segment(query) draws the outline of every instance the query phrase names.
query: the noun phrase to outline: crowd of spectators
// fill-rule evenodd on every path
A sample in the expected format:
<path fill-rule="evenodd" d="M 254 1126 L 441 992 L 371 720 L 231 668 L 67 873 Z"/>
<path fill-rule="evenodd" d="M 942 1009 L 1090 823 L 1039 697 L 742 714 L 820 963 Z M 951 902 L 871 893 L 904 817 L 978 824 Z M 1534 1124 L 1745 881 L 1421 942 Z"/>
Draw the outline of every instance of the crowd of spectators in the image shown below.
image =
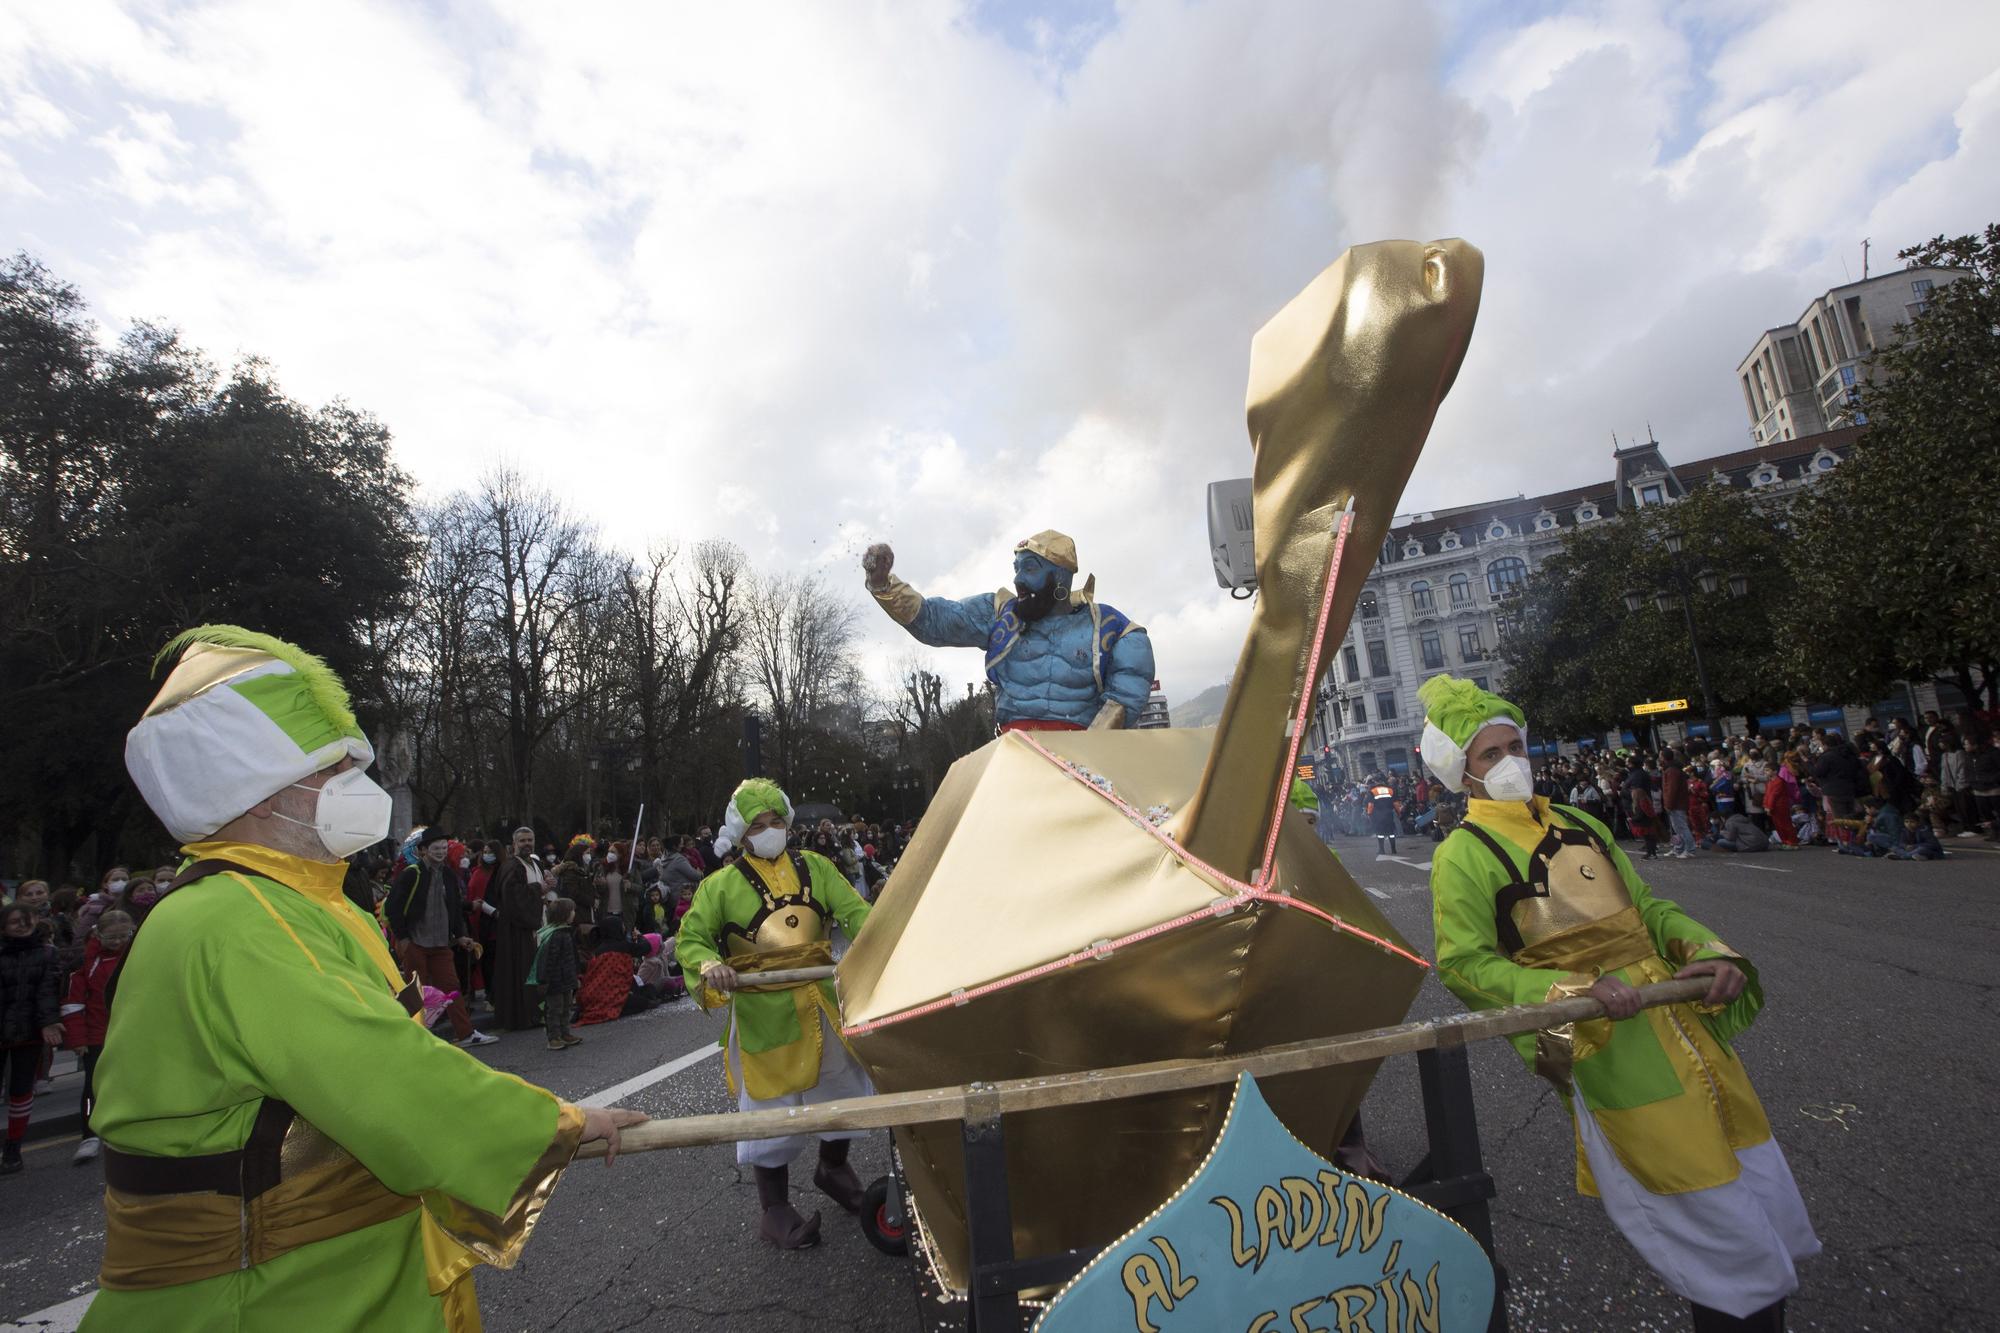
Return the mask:
<path fill-rule="evenodd" d="M 647 1010 L 685 995 L 673 939 L 702 878 L 723 865 L 711 828 L 646 838 L 639 846 L 577 834 L 558 848 L 525 831 L 509 839 L 458 838 L 433 825 L 350 858 L 343 891 L 356 908 L 374 918 L 399 960 L 424 988 L 424 1015 L 441 1037 L 469 1047 L 496 1041 L 478 1026 L 544 1027 L 553 1050 L 581 1042 L 570 1030 Z M 96 886 L 23 879 L 0 906 L 0 1077 L 6 1084 L 8 1118 L 0 1175 L 21 1170 L 21 1148 L 38 1093 L 50 1089 L 55 1052 L 64 1047 L 77 1052 L 86 1128 L 74 1158 L 80 1164 L 98 1156 L 99 1142 L 87 1133 L 93 1071 L 115 999 L 117 971 L 152 908 L 175 880 L 177 864 L 140 870 L 119 864 L 103 871 Z M 794 826 L 789 843 L 832 859 L 863 897 L 872 899 L 907 844 L 914 827 L 854 819 Z M 520 901 L 506 905 L 533 935 L 529 962 L 521 978 L 495 977 L 502 916 L 501 868 L 510 859 L 522 862 Z M 496 994 L 496 979 L 519 987 L 526 1006 L 503 1006 Z"/>
<path fill-rule="evenodd" d="M 1944 859 L 1949 840 L 1979 838 L 2000 843 L 2000 750 L 1991 720 L 1970 713 L 1946 720 L 1933 710 L 1919 724 L 1897 717 L 1886 726 L 1872 718 L 1851 740 L 1837 728 L 1797 726 L 1781 734 L 1726 737 L 1720 744 L 1599 749 L 1541 760 L 1536 769 L 1536 793 L 1580 809 L 1605 823 L 1617 838 L 1638 843 L 1641 859 L 1685 859 L 1707 852 L 1750 854 L 1820 845 L 1851 855 L 1909 860 Z M 1455 826 L 1465 803 L 1428 775 L 1377 773 L 1339 786 L 1322 801 L 1323 830 L 1383 840 L 1385 808 L 1393 813 L 1386 828 L 1439 840 Z"/>

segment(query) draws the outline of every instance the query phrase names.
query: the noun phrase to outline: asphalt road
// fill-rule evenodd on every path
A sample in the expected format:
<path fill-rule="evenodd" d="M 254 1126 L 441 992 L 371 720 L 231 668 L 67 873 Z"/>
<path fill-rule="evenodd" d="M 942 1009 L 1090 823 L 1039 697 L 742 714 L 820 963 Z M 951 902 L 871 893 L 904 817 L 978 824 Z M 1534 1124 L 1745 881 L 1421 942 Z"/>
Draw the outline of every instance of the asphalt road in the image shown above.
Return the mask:
<path fill-rule="evenodd" d="M 2000 1174 L 1985 1138 L 2000 1096 L 1994 1041 L 2000 854 L 1959 844 L 1947 864 L 1868 862 L 1817 850 L 1642 866 L 1653 884 L 1758 963 L 1768 998 L 1762 1018 L 1738 1044 L 1826 1244 L 1789 1308 L 1793 1330 L 1979 1330 L 2000 1326 Z M 871 1249 L 853 1222 L 828 1204 L 821 1248 L 778 1255 L 754 1236 L 755 1191 L 727 1148 L 715 1148 L 581 1164 L 567 1175 L 518 1269 L 480 1272 L 478 1283 L 488 1329 L 605 1333 L 615 1329 L 908 1331 L 924 1326 L 908 1267 Z M 1486 1161 L 1498 1185 L 1494 1224 L 1516 1330 L 1681 1330 L 1686 1313 L 1606 1224 L 1597 1203 L 1574 1195 L 1570 1131 L 1559 1103 L 1500 1042 L 1473 1047 L 1472 1066 Z M 93 1283 L 102 1242 L 98 1170 L 69 1166 L 73 1138 L 31 1143 L 26 1173 L 0 1182 L 0 1315 L 18 1327 L 71 1328 Z M 601 1092 L 712 1045 L 717 1021 L 681 1005 L 585 1032 L 586 1046 L 549 1053 L 537 1033 L 517 1033 L 477 1054 L 573 1099 Z M 1410 940 L 1428 952 L 1427 840 L 1403 839 L 1403 861 L 1376 860 L 1372 839 L 1340 839 L 1336 850 Z M 1385 1064 L 1365 1108 L 1372 1149 L 1394 1169 L 1405 1169 L 1422 1154 L 1422 1121 L 1413 1060 Z M 718 1062 L 701 1058 L 622 1101 L 661 1116 L 728 1110 Z M 1426 985 L 1412 1018 L 1454 1013 L 1458 1003 L 1439 986 Z M 865 1179 L 886 1168 L 883 1138 L 858 1144 L 855 1163 Z M 795 1180 L 804 1207 L 820 1206 L 808 1180 Z"/>

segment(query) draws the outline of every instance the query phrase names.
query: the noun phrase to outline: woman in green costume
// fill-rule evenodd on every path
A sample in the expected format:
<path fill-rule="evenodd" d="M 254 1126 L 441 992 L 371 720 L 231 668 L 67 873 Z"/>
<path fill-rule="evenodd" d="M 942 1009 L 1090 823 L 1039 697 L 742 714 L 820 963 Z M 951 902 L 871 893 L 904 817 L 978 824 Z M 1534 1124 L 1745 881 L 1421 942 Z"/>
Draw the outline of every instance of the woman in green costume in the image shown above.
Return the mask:
<path fill-rule="evenodd" d="M 835 924 L 851 939 L 858 934 L 870 910 L 835 864 L 817 853 L 786 850 L 793 806 L 775 783 L 751 778 L 733 793 L 716 846 L 723 853 L 741 843 L 745 855 L 702 880 L 677 935 L 677 957 L 702 1007 L 731 1006 L 725 1038 L 725 1075 L 742 1111 L 793 1107 L 871 1094 L 873 1086 L 840 1037 L 840 1015 L 830 981 L 759 990 L 754 974 L 831 963 L 830 930 Z M 819 1239 L 819 1214 L 804 1218 L 789 1201 L 789 1164 L 806 1143 L 804 1135 L 738 1143 L 737 1163 L 753 1167 L 759 1192 L 761 1236 L 781 1249 L 805 1248 Z M 848 1212 L 858 1211 L 864 1190 L 846 1158 L 855 1133 L 828 1134 L 820 1138 L 814 1184 Z"/>
<path fill-rule="evenodd" d="M 127 768 L 149 805 L 184 846 L 189 861 L 152 911 L 125 967 L 98 1074 L 93 1128 L 105 1144 L 107 1235 L 99 1289 L 84 1330 L 345 1329 L 476 1331 L 480 1323 L 470 1270 L 482 1262 L 511 1267 L 576 1147 L 643 1119 L 637 1112 L 578 1108 L 478 1061 L 412 1021 L 415 986 L 400 974 L 375 925 L 343 896 L 344 857 L 386 835 L 390 799 L 363 771 L 374 755 L 354 720 L 344 688 L 324 663 L 283 642 L 229 626 L 206 626 L 178 637 L 161 656 L 186 651 L 127 742 Z"/>
<path fill-rule="evenodd" d="M 1527 1063 L 1559 1088 L 1575 1122 L 1579 1191 L 1600 1197 L 1612 1221 L 1673 1291 L 1691 1302 L 1695 1330 L 1782 1330 L 1785 1298 L 1799 1285 L 1794 1263 L 1820 1251 L 1791 1172 L 1729 1040 L 1749 1026 L 1763 1000 L 1754 967 L 1673 903 L 1653 896 L 1601 823 L 1534 794 L 1522 710 L 1467 681 L 1439 675 L 1419 688 L 1428 716 L 1420 747 L 1426 766 L 1451 791 L 1471 790 L 1464 822 L 1437 848 L 1432 871 L 1438 976 L 1472 1010 L 1489 1009 L 1587 994 L 1603 1002 L 1609 1017 L 1513 1039 Z M 1636 986 L 1699 975 L 1712 981 L 1703 1003 L 1639 1009 Z"/>

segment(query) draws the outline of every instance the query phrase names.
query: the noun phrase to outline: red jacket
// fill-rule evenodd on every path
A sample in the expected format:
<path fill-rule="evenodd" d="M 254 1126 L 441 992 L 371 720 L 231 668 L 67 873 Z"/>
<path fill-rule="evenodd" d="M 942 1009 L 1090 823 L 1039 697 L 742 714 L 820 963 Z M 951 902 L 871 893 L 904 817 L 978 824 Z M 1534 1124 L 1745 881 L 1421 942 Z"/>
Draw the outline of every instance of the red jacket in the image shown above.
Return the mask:
<path fill-rule="evenodd" d="M 1687 811 L 1689 804 L 1688 786 L 1685 774 L 1679 767 L 1672 765 L 1662 765 L 1661 807 L 1669 811 Z"/>
<path fill-rule="evenodd" d="M 71 976 L 67 998 L 61 1010 L 65 1032 L 65 1044 L 72 1050 L 102 1046 L 105 1042 L 109 1013 L 107 989 L 125 958 L 127 953 L 112 954 L 104 949 L 99 939 L 93 937 L 87 942 L 84 962 Z"/>

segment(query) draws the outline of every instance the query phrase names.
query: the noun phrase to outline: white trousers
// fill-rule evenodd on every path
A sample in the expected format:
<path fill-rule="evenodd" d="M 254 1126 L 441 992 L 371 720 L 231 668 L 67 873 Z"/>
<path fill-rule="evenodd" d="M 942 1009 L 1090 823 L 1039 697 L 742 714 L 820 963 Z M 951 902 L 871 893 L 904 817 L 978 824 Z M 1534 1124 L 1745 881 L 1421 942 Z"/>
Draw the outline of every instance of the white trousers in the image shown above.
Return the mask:
<path fill-rule="evenodd" d="M 748 1095 L 733 1023 L 726 1055 L 738 1088 L 738 1110 L 745 1111 L 793 1108 L 871 1095 L 875 1091 L 864 1069 L 856 1062 L 829 1023 L 824 1011 L 820 1011 L 822 1050 L 818 1082 L 812 1088 L 771 1099 L 757 1099 Z M 780 1138 L 737 1142 L 737 1164 L 768 1168 L 787 1166 L 814 1135 L 791 1135 Z M 852 1139 L 865 1136 L 868 1131 L 840 1131 L 815 1136 L 824 1139 Z"/>
<path fill-rule="evenodd" d="M 1664 1195 L 1649 1192 L 1626 1170 L 1579 1096 L 1576 1107 L 1579 1135 L 1603 1204 L 1613 1223 L 1671 1291 L 1690 1301 L 1743 1318 L 1791 1294 L 1799 1285 L 1795 1264 L 1822 1251 L 1784 1155 L 1774 1138 L 1736 1153 L 1742 1171 L 1735 1181 L 1697 1191 Z"/>

